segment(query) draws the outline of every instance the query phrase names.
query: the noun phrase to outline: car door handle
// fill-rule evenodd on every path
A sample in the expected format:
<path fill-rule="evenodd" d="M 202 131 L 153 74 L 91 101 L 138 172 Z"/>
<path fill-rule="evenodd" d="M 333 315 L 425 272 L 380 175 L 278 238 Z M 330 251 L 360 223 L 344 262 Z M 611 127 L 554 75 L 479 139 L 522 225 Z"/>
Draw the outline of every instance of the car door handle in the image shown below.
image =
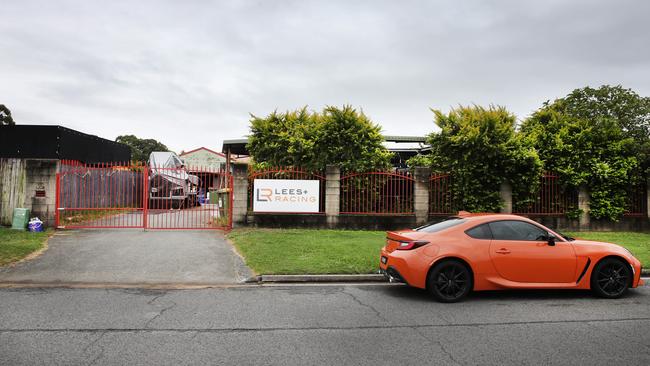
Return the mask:
<path fill-rule="evenodd" d="M 512 253 L 506 248 L 501 248 L 495 251 L 498 254 L 508 254 Z"/>

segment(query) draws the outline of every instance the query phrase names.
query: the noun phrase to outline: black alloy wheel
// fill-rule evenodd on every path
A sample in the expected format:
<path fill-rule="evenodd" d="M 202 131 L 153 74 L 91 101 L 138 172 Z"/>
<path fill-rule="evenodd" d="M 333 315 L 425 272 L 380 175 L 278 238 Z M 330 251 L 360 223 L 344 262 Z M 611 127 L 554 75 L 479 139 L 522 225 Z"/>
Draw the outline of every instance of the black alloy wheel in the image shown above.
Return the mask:
<path fill-rule="evenodd" d="M 437 264 L 430 272 L 428 279 L 428 289 L 438 301 L 447 303 L 458 302 L 468 295 L 473 286 L 473 281 L 471 273 L 465 264 L 455 260 L 448 260 Z"/>
<path fill-rule="evenodd" d="M 620 259 L 612 258 L 606 258 L 597 264 L 594 269 L 591 278 L 591 288 L 597 296 L 608 298 L 618 298 L 624 295 L 631 283 L 632 279 L 632 273 L 628 264 Z"/>

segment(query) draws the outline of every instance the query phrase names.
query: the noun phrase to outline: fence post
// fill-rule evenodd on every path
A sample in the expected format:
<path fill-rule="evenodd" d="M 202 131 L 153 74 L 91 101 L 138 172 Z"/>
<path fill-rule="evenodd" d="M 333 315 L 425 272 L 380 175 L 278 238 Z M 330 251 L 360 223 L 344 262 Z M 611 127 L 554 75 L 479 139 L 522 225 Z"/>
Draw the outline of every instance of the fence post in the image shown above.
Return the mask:
<path fill-rule="evenodd" d="M 233 188 L 232 209 L 232 218 L 233 224 L 246 224 L 246 219 L 248 208 L 248 165 L 234 164 L 232 165 L 233 173 Z"/>
<path fill-rule="evenodd" d="M 429 182 L 431 175 L 431 168 L 427 167 L 414 167 L 414 209 L 416 220 L 416 225 L 422 225 L 427 223 L 429 218 Z"/>
<path fill-rule="evenodd" d="M 325 208 L 327 227 L 334 228 L 337 226 L 338 222 L 340 207 L 340 168 L 335 165 L 326 165 L 325 200 Z"/>
<path fill-rule="evenodd" d="M 512 198 L 512 187 L 509 182 L 506 181 L 501 183 L 500 190 L 500 196 L 503 202 L 503 205 L 500 211 L 501 213 L 510 214 L 512 213 L 512 205 L 513 207 Z"/>
<path fill-rule="evenodd" d="M 585 230 L 589 229 L 590 223 L 589 208 L 590 210 L 590 199 L 588 190 L 586 186 L 582 185 L 578 188 L 578 207 L 582 212 L 579 218 L 579 227 L 581 230 Z"/>
<path fill-rule="evenodd" d="M 649 175 L 646 179 L 646 218 L 650 218 L 650 177 Z"/>

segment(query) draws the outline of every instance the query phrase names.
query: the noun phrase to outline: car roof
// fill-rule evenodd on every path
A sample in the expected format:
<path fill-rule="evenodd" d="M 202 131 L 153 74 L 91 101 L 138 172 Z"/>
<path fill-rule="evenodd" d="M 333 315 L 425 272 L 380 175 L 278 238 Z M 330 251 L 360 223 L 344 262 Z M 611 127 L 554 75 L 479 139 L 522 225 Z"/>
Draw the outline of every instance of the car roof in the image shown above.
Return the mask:
<path fill-rule="evenodd" d="M 528 218 L 523 216 L 513 214 L 493 213 L 471 213 L 462 211 L 453 217 L 465 219 L 472 222 L 487 222 L 499 220 L 509 220 L 532 221 Z"/>

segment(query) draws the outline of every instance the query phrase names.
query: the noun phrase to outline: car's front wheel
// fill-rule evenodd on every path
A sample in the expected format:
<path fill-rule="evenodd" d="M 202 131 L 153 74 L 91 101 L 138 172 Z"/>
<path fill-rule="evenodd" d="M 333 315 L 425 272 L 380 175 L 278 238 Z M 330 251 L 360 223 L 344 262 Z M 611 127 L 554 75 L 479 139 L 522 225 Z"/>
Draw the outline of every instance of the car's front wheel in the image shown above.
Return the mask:
<path fill-rule="evenodd" d="M 591 289 L 598 296 L 606 298 L 618 298 L 624 295 L 627 291 L 632 280 L 632 273 L 628 264 L 620 259 L 614 258 L 605 258 L 594 267 L 591 278 Z"/>
<path fill-rule="evenodd" d="M 470 293 L 473 285 L 473 279 L 471 273 L 465 264 L 455 260 L 446 260 L 435 265 L 429 273 L 428 280 L 428 289 L 437 301 L 448 303 L 456 302 L 460 301 Z"/>

